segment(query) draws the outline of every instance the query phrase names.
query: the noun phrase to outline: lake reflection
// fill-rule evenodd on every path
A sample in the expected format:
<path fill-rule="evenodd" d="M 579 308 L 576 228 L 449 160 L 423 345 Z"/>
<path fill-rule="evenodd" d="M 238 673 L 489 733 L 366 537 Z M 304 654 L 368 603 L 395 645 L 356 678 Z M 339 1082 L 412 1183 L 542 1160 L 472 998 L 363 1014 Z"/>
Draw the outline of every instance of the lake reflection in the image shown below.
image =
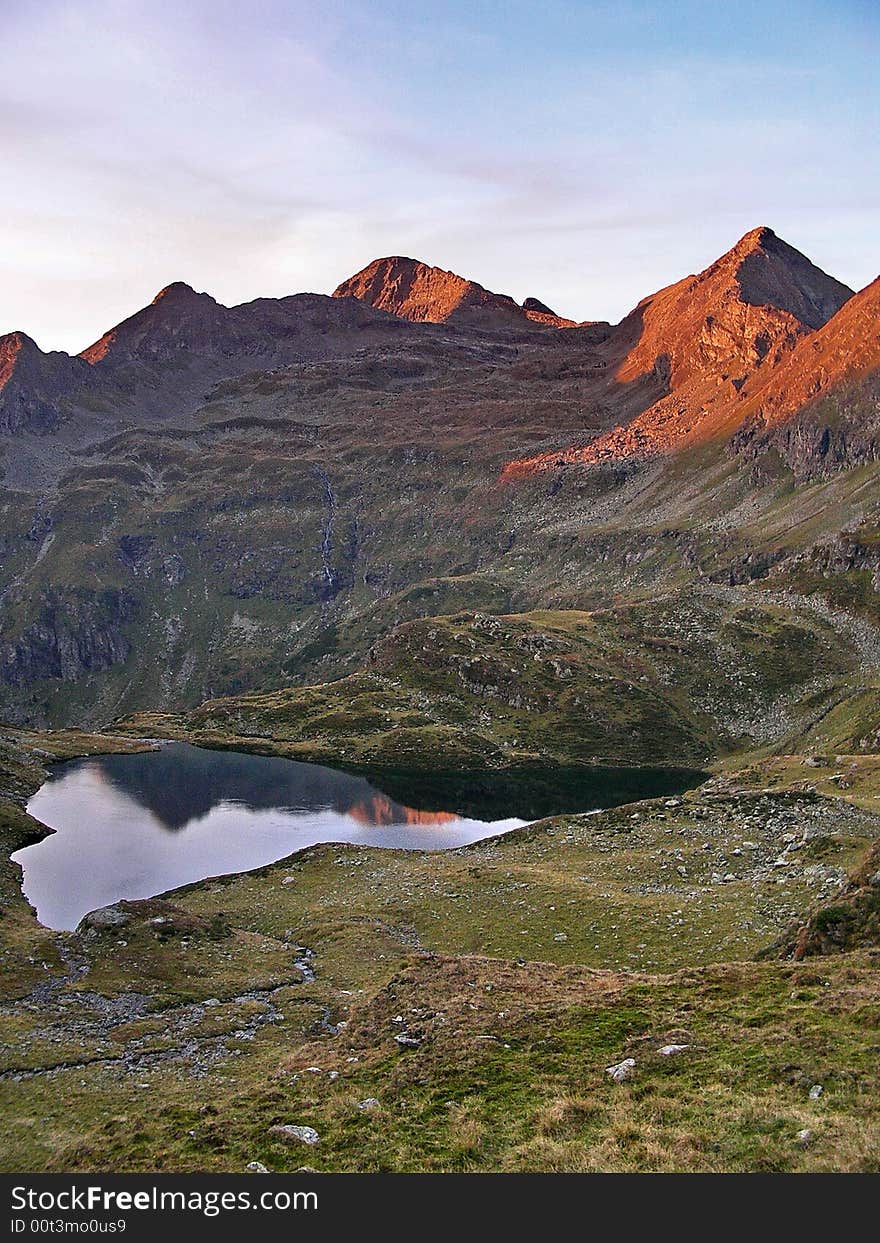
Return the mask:
<path fill-rule="evenodd" d="M 693 787 L 704 775 L 693 770 L 534 766 L 504 773 L 466 772 L 387 776 L 393 797 L 362 777 L 318 765 L 174 743 L 153 752 L 88 758 L 58 765 L 27 805 L 31 815 L 57 832 L 11 856 L 24 869 L 23 889 L 42 923 L 55 929 L 74 929 L 85 913 L 123 898 L 144 898 L 209 877 L 255 869 L 319 842 L 336 842 L 432 851 L 466 845 L 555 813 L 582 812 Z"/>
<path fill-rule="evenodd" d="M 363 778 L 317 765 L 231 752 L 210 751 L 175 742 L 151 753 L 95 757 L 59 765 L 28 804 L 29 814 L 58 832 L 12 856 L 24 869 L 23 890 L 44 925 L 58 929 L 74 928 L 86 912 L 123 898 L 147 897 L 210 876 L 245 871 L 268 864 L 315 843 L 338 842 L 407 849 L 440 850 L 469 843 L 528 823 L 514 816 L 482 821 L 448 811 L 416 809 L 394 801 Z"/>

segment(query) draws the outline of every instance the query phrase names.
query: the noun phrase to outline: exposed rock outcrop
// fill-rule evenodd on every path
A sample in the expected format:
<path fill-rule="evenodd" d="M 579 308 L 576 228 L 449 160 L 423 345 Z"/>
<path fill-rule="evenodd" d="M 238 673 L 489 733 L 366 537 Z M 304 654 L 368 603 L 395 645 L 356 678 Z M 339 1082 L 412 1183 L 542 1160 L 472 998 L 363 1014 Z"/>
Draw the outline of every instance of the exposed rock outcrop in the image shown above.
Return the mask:
<path fill-rule="evenodd" d="M 799 343 L 844 307 L 853 291 L 824 273 L 766 227 L 750 231 L 726 254 L 697 276 L 688 277 L 645 299 L 618 326 L 610 342 L 615 356 L 615 380 L 623 387 L 651 378 L 666 392 L 635 417 L 586 445 L 511 463 L 505 472 L 508 478 L 563 464 L 650 458 L 679 447 L 718 435 L 726 425 L 746 417 L 744 387 L 778 368 Z"/>
<path fill-rule="evenodd" d="M 390 256 L 374 261 L 337 287 L 333 297 L 343 299 L 352 298 L 411 322 L 453 322 L 486 329 L 521 328 L 532 322 L 549 327 L 572 327 L 573 321 L 561 319 L 536 299 L 530 299 L 521 307 L 511 297 L 491 292 L 476 282 L 408 257 Z"/>
<path fill-rule="evenodd" d="M 0 432 L 16 433 L 21 430 L 44 432 L 53 430 L 61 420 L 64 400 L 76 389 L 88 384 L 89 370 L 84 363 L 61 352 L 43 353 L 32 339 L 22 332 L 14 332 L 0 337 Z"/>
<path fill-rule="evenodd" d="M 46 678 L 73 681 L 87 673 L 104 670 L 128 657 L 131 647 L 124 629 L 137 613 L 134 598 L 124 591 L 109 589 L 98 593 L 75 593 L 63 597 L 53 592 L 44 599 L 36 620 L 17 637 L 0 642 L 0 679 L 9 686 L 25 686 Z"/>

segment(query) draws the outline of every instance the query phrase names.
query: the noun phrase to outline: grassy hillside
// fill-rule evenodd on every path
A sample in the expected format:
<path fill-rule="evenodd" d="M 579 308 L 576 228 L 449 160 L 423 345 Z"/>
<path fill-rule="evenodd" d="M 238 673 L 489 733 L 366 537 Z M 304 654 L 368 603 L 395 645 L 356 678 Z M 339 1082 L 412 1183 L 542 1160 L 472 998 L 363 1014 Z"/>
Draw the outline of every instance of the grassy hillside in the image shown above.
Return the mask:
<path fill-rule="evenodd" d="M 293 757 L 319 759 L 376 770 L 471 770 L 541 763 L 698 767 L 738 748 L 770 743 L 811 724 L 860 669 L 859 639 L 845 626 L 812 610 L 748 599 L 720 590 L 674 595 L 649 603 L 594 612 L 550 611 L 504 616 L 460 614 L 404 624 L 371 649 L 365 670 L 332 683 L 209 702 L 182 718 L 141 713 L 124 722 L 124 729 L 141 734 L 168 734 L 217 745 L 261 746 L 260 739 L 271 739 L 271 747 Z"/>
<path fill-rule="evenodd" d="M 849 757 L 847 788 L 802 761 L 758 760 L 741 776 L 721 776 L 689 794 L 546 820 L 501 838 L 437 855 L 324 845 L 248 874 L 199 883 L 160 899 L 120 904 L 118 924 L 61 935 L 41 930 L 15 887 L 7 889 L 0 930 L 5 971 L 0 975 L 6 1169 L 242 1170 L 255 1159 L 271 1169 L 514 1169 L 877 1170 L 876 1060 L 872 1043 L 879 1000 L 871 930 L 859 941 L 824 942 L 799 962 L 791 928 L 833 926 L 833 911 L 870 887 L 880 822 L 871 805 L 877 760 Z M 127 743 L 62 735 L 28 737 L 8 732 L 0 764 L 11 845 L 21 795 L 38 783 L 49 745 L 59 755 Z M 321 1140 L 312 1148 L 272 1130 L 283 1125 L 315 1127 Z M 636 1059 L 633 1076 L 618 1085 L 604 1071 L 627 1056 Z M 828 793 L 811 789 L 815 773 Z"/>

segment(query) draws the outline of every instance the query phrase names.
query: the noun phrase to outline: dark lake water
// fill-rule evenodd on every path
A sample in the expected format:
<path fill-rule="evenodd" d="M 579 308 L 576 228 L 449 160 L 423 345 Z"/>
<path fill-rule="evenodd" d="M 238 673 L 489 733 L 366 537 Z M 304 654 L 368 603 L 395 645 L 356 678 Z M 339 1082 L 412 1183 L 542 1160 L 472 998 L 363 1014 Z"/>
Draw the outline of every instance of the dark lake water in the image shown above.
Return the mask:
<path fill-rule="evenodd" d="M 550 813 L 591 810 L 651 794 L 662 794 L 694 785 L 701 775 L 685 770 L 557 770 L 519 775 L 459 774 L 447 777 L 382 779 L 387 792 L 362 777 L 318 765 L 173 743 L 155 752 L 87 758 L 58 765 L 27 805 L 31 815 L 57 832 L 11 856 L 23 869 L 23 890 L 43 924 L 54 929 L 74 929 L 86 912 L 124 898 L 144 898 L 208 877 L 258 868 L 318 842 L 338 842 L 433 851 L 464 845 L 511 830 Z"/>

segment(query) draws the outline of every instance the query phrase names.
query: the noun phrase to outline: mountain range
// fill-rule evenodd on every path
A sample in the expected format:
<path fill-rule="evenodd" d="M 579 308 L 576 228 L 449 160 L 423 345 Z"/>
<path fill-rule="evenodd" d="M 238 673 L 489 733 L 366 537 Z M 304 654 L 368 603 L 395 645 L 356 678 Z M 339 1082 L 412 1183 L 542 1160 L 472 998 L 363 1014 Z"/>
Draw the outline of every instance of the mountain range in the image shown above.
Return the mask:
<path fill-rule="evenodd" d="M 193 705 L 212 697 L 339 676 L 360 665 L 376 641 L 411 619 L 471 609 L 508 613 L 547 606 L 584 609 L 698 584 L 816 574 L 845 547 L 852 573 L 880 572 L 875 546 L 880 348 L 880 280 L 856 294 L 766 228 L 757 228 L 708 268 L 645 298 L 619 323 L 564 320 L 534 296 L 521 304 L 450 272 L 402 256 L 378 259 L 338 286 L 332 297 L 305 293 L 228 307 L 178 281 L 77 356 L 42 352 L 23 331 L 0 338 L 0 599 L 0 714 L 36 724 L 102 719 L 122 711 Z"/>

